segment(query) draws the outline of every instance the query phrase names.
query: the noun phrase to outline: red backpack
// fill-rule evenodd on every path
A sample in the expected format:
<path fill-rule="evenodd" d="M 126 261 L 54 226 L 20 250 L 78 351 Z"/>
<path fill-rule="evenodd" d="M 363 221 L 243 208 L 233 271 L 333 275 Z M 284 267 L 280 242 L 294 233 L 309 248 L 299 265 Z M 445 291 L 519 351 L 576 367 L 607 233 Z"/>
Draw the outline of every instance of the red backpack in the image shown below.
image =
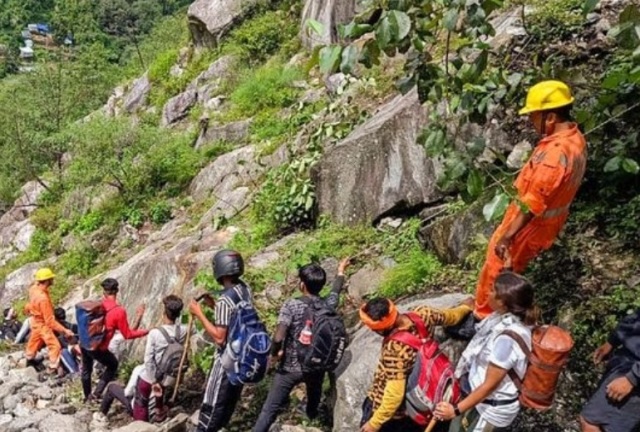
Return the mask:
<path fill-rule="evenodd" d="M 438 343 L 433 340 L 420 316 L 415 313 L 407 313 L 406 315 L 414 324 L 418 332 L 419 338 L 408 331 L 398 331 L 387 338 L 385 342 L 392 340 L 409 346 L 417 351 L 416 361 L 408 378 L 405 396 L 405 406 L 406 414 L 415 422 L 420 425 L 427 425 L 433 417 L 432 413 L 439 402 L 446 401 L 454 405 L 459 401 L 461 393 L 459 385 L 454 376 L 454 368 L 445 353 L 440 350 Z"/>

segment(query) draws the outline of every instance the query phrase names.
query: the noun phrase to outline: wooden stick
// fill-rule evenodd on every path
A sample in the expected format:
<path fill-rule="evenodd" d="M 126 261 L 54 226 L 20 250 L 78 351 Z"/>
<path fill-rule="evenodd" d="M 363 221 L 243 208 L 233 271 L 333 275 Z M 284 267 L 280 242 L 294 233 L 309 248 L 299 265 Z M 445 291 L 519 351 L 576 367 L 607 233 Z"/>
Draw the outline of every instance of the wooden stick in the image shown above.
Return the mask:
<path fill-rule="evenodd" d="M 435 416 L 433 416 L 425 431 L 426 432 L 432 432 L 436 425 L 437 424 L 437 420 Z M 452 390 L 452 386 L 449 386 L 445 392 L 444 397 L 443 396 L 444 401 L 448 402 L 451 397 Z"/>
<path fill-rule="evenodd" d="M 193 315 L 189 314 L 188 327 L 184 348 L 179 367 L 178 374 L 174 388 L 173 394 L 171 400 L 171 404 L 174 404 L 177 396 L 178 390 L 181 380 L 183 373 L 183 367 L 186 360 L 187 355 L 190 348 L 190 339 L 192 331 L 193 325 Z"/>

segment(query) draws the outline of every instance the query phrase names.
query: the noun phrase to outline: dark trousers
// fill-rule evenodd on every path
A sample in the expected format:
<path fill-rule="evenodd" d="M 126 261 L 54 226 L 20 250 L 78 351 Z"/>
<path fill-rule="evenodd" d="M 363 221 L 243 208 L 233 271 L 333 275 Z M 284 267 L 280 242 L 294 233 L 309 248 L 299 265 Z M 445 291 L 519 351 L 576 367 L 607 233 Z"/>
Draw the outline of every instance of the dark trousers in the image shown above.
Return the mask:
<path fill-rule="evenodd" d="M 129 415 L 133 415 L 131 400 L 127 398 L 125 394 L 124 387 L 118 383 L 112 382 L 107 387 L 101 403 L 101 412 L 105 415 L 107 415 L 114 401 L 117 400 L 123 404 L 126 410 Z"/>
<path fill-rule="evenodd" d="M 392 419 L 383 424 L 381 428 L 378 432 L 424 432 L 426 427 L 417 424 L 408 417 L 403 417 L 396 419 Z M 361 426 L 367 423 L 373 415 L 373 402 L 368 398 L 366 398 L 362 406 L 362 411 L 363 413 L 361 421 Z M 444 430 L 439 428 L 435 430 Z"/>
<path fill-rule="evenodd" d="M 322 392 L 322 386 L 324 378 L 324 372 L 313 374 L 293 373 L 278 371 L 274 377 L 268 395 L 256 424 L 253 429 L 253 432 L 268 432 L 270 426 L 274 423 L 279 412 L 287 406 L 290 394 L 294 387 L 303 382 L 305 383 L 307 395 L 307 406 L 306 410 L 307 416 L 311 419 L 315 418 L 318 414 L 318 408 L 321 400 Z"/>
<path fill-rule="evenodd" d="M 105 370 L 102 375 L 98 384 L 94 392 L 94 396 L 100 398 L 107 384 L 114 380 L 116 376 L 119 363 L 115 356 L 109 351 L 88 351 L 84 349 L 81 349 L 82 355 L 82 373 L 81 380 L 85 399 L 88 398 L 91 393 L 91 378 L 93 370 L 94 360 L 105 366 Z"/>
<path fill-rule="evenodd" d="M 198 420 L 197 432 L 217 432 L 228 424 L 231 418 L 242 393 L 243 385 L 235 386 L 230 383 L 220 361 L 220 357 L 216 355 L 208 380 Z"/>

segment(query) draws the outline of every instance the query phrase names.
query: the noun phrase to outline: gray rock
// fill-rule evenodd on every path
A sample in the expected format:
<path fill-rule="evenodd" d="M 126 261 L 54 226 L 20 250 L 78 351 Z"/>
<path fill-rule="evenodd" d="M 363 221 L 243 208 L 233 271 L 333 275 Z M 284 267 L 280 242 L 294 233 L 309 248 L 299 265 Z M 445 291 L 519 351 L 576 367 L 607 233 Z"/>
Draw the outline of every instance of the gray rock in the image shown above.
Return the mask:
<path fill-rule="evenodd" d="M 22 395 L 18 394 L 10 394 L 3 399 L 3 405 L 5 412 L 12 412 L 22 400 Z"/>
<path fill-rule="evenodd" d="M 202 128 L 196 144 L 196 150 L 210 143 L 222 141 L 230 143 L 242 143 L 248 139 L 250 127 L 253 121 L 252 118 L 238 121 L 218 126 L 206 126 Z"/>
<path fill-rule="evenodd" d="M 86 423 L 81 422 L 72 416 L 54 413 L 41 421 L 39 424 L 39 428 L 40 432 L 66 432 L 70 431 L 77 432 L 86 432 L 88 428 Z"/>
<path fill-rule="evenodd" d="M 39 423 L 45 419 L 53 415 L 51 411 L 47 409 L 36 411 L 27 416 L 17 417 L 6 427 L 6 432 L 22 432 L 29 428 L 36 428 Z"/>
<path fill-rule="evenodd" d="M 162 126 L 167 127 L 184 118 L 195 104 L 197 100 L 197 91 L 193 89 L 187 89 L 187 90 L 172 98 L 167 102 L 163 108 L 162 121 Z"/>
<path fill-rule="evenodd" d="M 160 432 L 161 429 L 151 424 L 141 421 L 135 421 L 127 425 L 113 430 L 113 432 Z"/>
<path fill-rule="evenodd" d="M 39 399 L 36 403 L 36 410 L 37 408 L 39 410 L 44 409 L 50 406 L 52 402 L 50 400 Z"/>
<path fill-rule="evenodd" d="M 364 267 L 359 270 L 349 278 L 349 285 L 348 292 L 355 302 L 359 303 L 365 297 L 377 291 L 383 279 L 384 270 L 373 266 L 367 263 Z"/>
<path fill-rule="evenodd" d="M 76 407 L 70 404 L 66 404 L 62 403 L 64 404 L 58 404 L 50 407 L 51 410 L 60 414 L 68 415 L 72 415 L 76 413 Z"/>
<path fill-rule="evenodd" d="M 344 88 L 348 82 L 348 79 L 346 75 L 342 73 L 337 73 L 330 76 L 325 79 L 325 85 L 328 92 L 333 94 L 337 94 L 341 91 L 339 90 Z"/>
<path fill-rule="evenodd" d="M 223 77 L 224 79 L 231 71 L 236 61 L 235 57 L 229 55 L 225 55 L 213 61 L 207 69 L 201 73 L 190 83 L 188 88 L 193 89 L 201 88 L 205 84 L 213 81 L 217 86 Z M 203 101 L 199 93 L 198 100 Z"/>
<path fill-rule="evenodd" d="M 219 157 L 213 162 L 202 170 L 193 180 L 190 187 L 190 192 L 195 200 L 202 200 L 212 194 L 216 199 L 224 198 L 236 188 L 253 184 L 262 174 L 264 170 L 257 161 L 257 153 L 254 146 L 246 146 L 225 154 Z"/>
<path fill-rule="evenodd" d="M 338 41 L 337 28 L 338 24 L 347 24 L 354 17 L 356 9 L 356 0 L 345 0 L 347 1 L 333 0 L 324 1 L 318 0 L 306 0 L 302 14 L 301 31 L 301 38 L 304 46 L 309 49 L 313 49 L 315 46 L 332 44 Z M 307 23 L 311 19 L 319 22 L 324 26 L 323 31 L 320 35 L 309 28 Z"/>
<path fill-rule="evenodd" d="M 507 166 L 512 169 L 518 169 L 522 168 L 527 161 L 527 159 L 533 147 L 529 142 L 525 140 L 515 145 L 513 149 L 509 155 L 507 159 Z"/>
<path fill-rule="evenodd" d="M 218 200 L 216 202 L 201 219 L 199 226 L 202 227 L 212 224 L 216 218 L 222 218 L 229 220 L 247 207 L 250 201 L 250 191 L 248 187 L 241 186 L 224 195 L 224 198 L 218 196 Z"/>
<path fill-rule="evenodd" d="M 24 221 L 16 226 L 19 227 L 12 242 L 13 245 L 18 251 L 23 252 L 28 249 L 31 242 L 32 237 L 36 230 L 36 227 L 28 221 Z"/>
<path fill-rule="evenodd" d="M 26 401 L 24 402 L 19 402 L 13 410 L 13 414 L 17 417 L 30 417 L 31 415 L 34 411 L 35 406 L 30 404 L 29 405 Z M 36 413 L 41 411 L 35 411 Z"/>
<path fill-rule="evenodd" d="M 22 386 L 22 384 L 18 382 L 14 381 L 10 381 L 0 385 L 0 400 L 4 400 L 5 399 L 14 393 L 18 388 Z"/>
<path fill-rule="evenodd" d="M 10 379 L 14 379 L 22 383 L 30 382 L 29 381 L 37 383 L 38 381 L 38 374 L 36 370 L 32 367 L 21 369 L 14 369 L 10 370 L 8 375 Z"/>
<path fill-rule="evenodd" d="M 465 210 L 460 214 L 449 215 L 435 220 L 420 229 L 418 235 L 419 239 L 426 249 L 434 252 L 439 259 L 447 263 L 462 263 L 471 251 L 472 244 L 475 238 L 479 234 L 484 234 L 487 238 L 491 236 L 494 227 L 493 223 L 486 222 L 482 213 L 483 203 L 478 203 L 470 208 Z"/>
<path fill-rule="evenodd" d="M 257 0 L 197 0 L 188 8 L 188 16 L 189 26 L 194 42 L 197 47 L 215 47 L 219 42 L 221 37 L 225 35 L 233 26 L 242 20 L 245 16 L 257 2 Z"/>
<path fill-rule="evenodd" d="M 13 418 L 13 416 L 9 414 L 3 414 L 1 415 L 0 416 L 0 431 L 4 431 L 7 426 L 12 422 Z"/>
<path fill-rule="evenodd" d="M 160 427 L 160 432 L 186 432 L 187 428 L 187 424 L 189 421 L 189 415 L 182 413 L 180 413 L 165 423 Z"/>
<path fill-rule="evenodd" d="M 341 364 L 337 370 L 337 401 L 334 411 L 334 425 L 333 432 L 351 432 L 359 430 L 359 422 L 362 414 L 361 405 L 372 382 L 375 369 L 377 365 L 380 352 L 382 339 L 378 335 L 366 328 L 360 328 L 353 337 Z M 400 305 L 400 310 L 404 311 L 425 305 L 440 308 L 446 308 L 458 305 L 467 296 L 460 294 L 448 294 L 439 297 L 415 300 L 405 304 Z"/>
<path fill-rule="evenodd" d="M 44 266 L 47 262 L 36 262 L 27 264 L 11 273 L 0 283 L 0 301 L 3 304 L 10 304 L 20 296 L 25 294 L 32 283 L 34 275 L 38 268 Z"/>
<path fill-rule="evenodd" d="M 283 425 L 280 429 L 281 432 L 323 432 L 319 429 L 314 427 L 309 427 L 290 425 Z"/>
<path fill-rule="evenodd" d="M 53 395 L 53 391 L 50 387 L 46 386 L 42 386 L 34 390 L 31 394 L 35 397 L 39 399 L 49 400 L 53 399 L 54 393 Z"/>
<path fill-rule="evenodd" d="M 123 107 L 126 112 L 131 113 L 136 111 L 146 105 L 147 99 L 152 86 L 147 73 L 144 74 L 144 75 L 133 82 L 130 90 L 124 98 Z"/>
<path fill-rule="evenodd" d="M 333 148 L 326 151 L 313 170 L 312 177 L 316 187 L 318 205 L 320 212 L 343 224 L 373 223 L 387 215 L 423 206 L 440 198 L 441 194 L 436 187 L 437 174 L 432 160 L 428 159 L 422 146 L 416 143 L 417 138 L 426 121 L 425 113 L 418 99 L 418 93 L 414 90 L 403 96 L 398 96 L 383 106 L 375 116 L 357 128 L 343 141 Z"/>
<path fill-rule="evenodd" d="M 262 269 L 269 266 L 272 263 L 276 261 L 280 258 L 280 254 L 276 251 L 268 251 L 256 254 L 251 257 L 248 264 L 250 268 Z"/>
<path fill-rule="evenodd" d="M 602 18 L 596 23 L 595 28 L 597 32 L 603 34 L 607 34 L 611 28 L 611 24 L 609 20 L 605 18 Z"/>

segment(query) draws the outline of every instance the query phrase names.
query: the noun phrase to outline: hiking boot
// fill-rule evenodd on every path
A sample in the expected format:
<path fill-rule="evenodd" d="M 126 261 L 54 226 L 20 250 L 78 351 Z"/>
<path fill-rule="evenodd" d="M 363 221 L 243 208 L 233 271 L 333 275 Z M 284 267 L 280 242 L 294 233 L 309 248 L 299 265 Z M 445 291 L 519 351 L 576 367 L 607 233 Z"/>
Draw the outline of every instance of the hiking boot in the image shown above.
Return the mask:
<path fill-rule="evenodd" d="M 470 341 L 474 336 L 476 332 L 476 324 L 482 321 L 476 317 L 473 313 L 469 313 L 464 319 L 455 326 L 445 327 L 445 334 L 453 339 L 466 341 Z"/>

